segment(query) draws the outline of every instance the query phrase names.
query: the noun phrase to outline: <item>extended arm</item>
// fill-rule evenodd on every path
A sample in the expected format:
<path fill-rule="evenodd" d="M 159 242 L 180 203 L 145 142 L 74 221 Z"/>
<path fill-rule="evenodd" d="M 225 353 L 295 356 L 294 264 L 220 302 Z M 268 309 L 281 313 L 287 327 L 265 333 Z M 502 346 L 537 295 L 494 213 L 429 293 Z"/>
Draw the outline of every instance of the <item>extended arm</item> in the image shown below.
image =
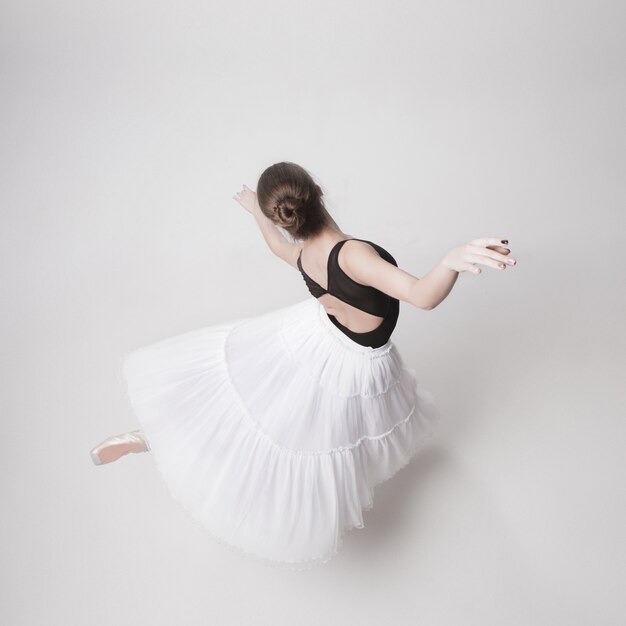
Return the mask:
<path fill-rule="evenodd" d="M 260 210 L 253 212 L 254 217 L 269 248 L 275 255 L 282 259 L 297 269 L 297 259 L 302 247 L 301 244 L 290 243 L 276 225 L 268 218 Z"/>
<path fill-rule="evenodd" d="M 469 271 L 478 274 L 482 271 L 475 264 L 480 264 L 502 270 L 508 265 L 515 265 L 515 259 L 507 258 L 510 250 L 500 245 L 509 241 L 493 238 L 479 238 L 465 245 L 453 249 L 444 256 L 431 271 L 421 278 L 416 277 L 381 258 L 369 245 L 344 245 L 343 263 L 350 275 L 359 282 L 370 285 L 391 296 L 425 310 L 432 310 L 448 296 L 454 285 L 460 272 Z"/>
<path fill-rule="evenodd" d="M 427 274 L 421 279 L 387 261 L 368 245 L 357 241 L 345 243 L 341 251 L 341 265 L 346 273 L 357 282 L 371 286 L 397 299 L 408 303 L 420 309 L 431 310 L 445 298 L 452 288 L 458 276 L 458 272 L 446 268 L 440 262 Z"/>
<path fill-rule="evenodd" d="M 295 267 L 297 266 L 297 258 L 302 245 L 290 243 L 274 222 L 264 215 L 258 203 L 256 193 L 243 184 L 243 190 L 232 197 L 251 214 L 253 215 L 268 246 L 273 253 Z"/>
<path fill-rule="evenodd" d="M 407 301 L 417 307 L 427 310 L 431 310 L 443 301 L 450 293 L 460 273 L 445 266 L 442 259 L 437 263 L 433 269 L 421 278 L 413 277 L 413 280 L 408 289 L 408 296 Z"/>
<path fill-rule="evenodd" d="M 293 246 L 298 248 L 300 247 L 290 243 L 276 225 L 268 218 L 263 214 L 260 208 L 256 208 L 252 213 L 270 250 L 276 255 L 283 256 L 286 247 Z"/>

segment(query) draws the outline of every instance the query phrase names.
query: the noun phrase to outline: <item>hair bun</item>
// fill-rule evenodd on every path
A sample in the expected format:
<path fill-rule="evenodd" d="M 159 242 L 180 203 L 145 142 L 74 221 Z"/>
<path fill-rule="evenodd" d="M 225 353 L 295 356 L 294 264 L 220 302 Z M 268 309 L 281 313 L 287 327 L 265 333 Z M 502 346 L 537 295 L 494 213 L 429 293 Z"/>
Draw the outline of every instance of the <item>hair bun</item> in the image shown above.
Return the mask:
<path fill-rule="evenodd" d="M 266 169 L 259 179 L 257 186 L 257 197 L 261 211 L 277 225 L 286 229 L 290 235 L 297 239 L 304 239 L 314 236 L 328 223 L 328 214 L 324 205 L 322 189 L 305 169 L 293 162 L 278 162 Z"/>
<path fill-rule="evenodd" d="M 279 218 L 286 226 L 290 227 L 300 220 L 303 207 L 303 203 L 301 199 L 296 198 L 292 196 L 286 195 L 276 203 L 276 212 Z"/>

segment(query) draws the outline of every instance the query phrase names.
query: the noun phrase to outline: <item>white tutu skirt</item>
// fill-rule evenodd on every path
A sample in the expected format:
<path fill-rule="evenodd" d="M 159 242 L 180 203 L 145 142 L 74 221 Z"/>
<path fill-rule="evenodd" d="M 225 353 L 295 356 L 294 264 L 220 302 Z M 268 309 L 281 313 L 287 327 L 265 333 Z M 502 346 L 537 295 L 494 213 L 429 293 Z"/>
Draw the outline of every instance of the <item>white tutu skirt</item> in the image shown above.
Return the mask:
<path fill-rule="evenodd" d="M 364 527 L 363 512 L 373 507 L 373 488 L 405 466 L 431 435 L 439 416 L 431 393 L 418 388 L 414 370 L 407 367 L 391 339 L 379 349 L 358 345 L 333 325 L 318 299 L 311 298 L 265 314 L 193 330 L 123 354 L 119 370 L 130 404 L 150 444 L 154 460 L 170 494 L 213 539 L 264 564 L 303 570 L 336 556 L 347 530 Z"/>

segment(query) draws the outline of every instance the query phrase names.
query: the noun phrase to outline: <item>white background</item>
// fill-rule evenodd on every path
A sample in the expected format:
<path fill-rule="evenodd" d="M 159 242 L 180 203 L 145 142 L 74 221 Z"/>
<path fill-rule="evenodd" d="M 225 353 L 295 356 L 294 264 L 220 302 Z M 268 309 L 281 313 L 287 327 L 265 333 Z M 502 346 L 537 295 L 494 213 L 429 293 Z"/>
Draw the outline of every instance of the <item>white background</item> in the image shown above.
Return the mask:
<path fill-rule="evenodd" d="M 431 626 L 622 625 L 626 614 L 625 463 L 624 123 L 624 6 L 622 2 L 511 1 L 264 2 L 14 1 L 1 3 L 0 159 L 2 322 L 0 621 L 13 626 L 84 624 L 300 624 L 423 624 Z M 440 441 L 377 491 L 373 510 L 365 514 L 366 528 L 349 534 L 340 554 L 322 568 L 301 573 L 275 571 L 237 557 L 204 534 L 168 496 L 149 454 L 130 455 L 108 466 L 93 467 L 87 451 L 105 437 L 138 427 L 120 387 L 117 368 L 122 352 L 195 328 L 270 310 L 310 297 L 298 272 L 269 253 L 253 219 L 231 197 L 244 183 L 253 188 L 263 168 L 285 159 L 307 167 L 325 190 L 330 211 L 345 232 L 383 244 L 407 271 L 422 276 L 451 248 L 483 235 L 508 237 L 518 267 L 461 275 L 450 297 L 430 313 L 403 304 L 394 340 L 446 417 Z"/>

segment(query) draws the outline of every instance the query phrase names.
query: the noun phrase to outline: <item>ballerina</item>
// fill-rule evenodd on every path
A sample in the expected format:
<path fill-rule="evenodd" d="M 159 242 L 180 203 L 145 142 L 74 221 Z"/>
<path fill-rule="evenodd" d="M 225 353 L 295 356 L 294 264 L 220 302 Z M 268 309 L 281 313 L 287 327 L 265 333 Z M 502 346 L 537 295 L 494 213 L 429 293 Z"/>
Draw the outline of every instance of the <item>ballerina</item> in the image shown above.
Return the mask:
<path fill-rule="evenodd" d="M 305 169 L 292 162 L 280 162 L 268 167 L 259 178 L 256 193 L 246 186 L 232 198 L 254 216 L 271 251 L 299 271 L 312 298 L 262 314 L 195 329 L 125 353 L 120 359 L 120 375 L 130 404 L 142 428 L 110 437 L 89 451 L 95 465 L 109 464 L 128 454 L 151 451 L 167 489 L 197 523 L 215 539 L 239 553 L 272 565 L 306 567 L 325 562 L 337 554 L 347 530 L 364 527 L 362 512 L 372 508 L 374 488 L 404 467 L 433 435 L 439 416 L 432 394 L 418 384 L 415 370 L 407 365 L 391 337 L 398 320 L 400 301 L 430 312 L 448 296 L 461 272 L 481 273 L 481 266 L 501 270 L 516 265 L 505 238 L 481 237 L 448 251 L 429 273 L 419 278 L 400 268 L 394 257 L 378 243 L 344 234 L 328 212 L 321 187 Z"/>

